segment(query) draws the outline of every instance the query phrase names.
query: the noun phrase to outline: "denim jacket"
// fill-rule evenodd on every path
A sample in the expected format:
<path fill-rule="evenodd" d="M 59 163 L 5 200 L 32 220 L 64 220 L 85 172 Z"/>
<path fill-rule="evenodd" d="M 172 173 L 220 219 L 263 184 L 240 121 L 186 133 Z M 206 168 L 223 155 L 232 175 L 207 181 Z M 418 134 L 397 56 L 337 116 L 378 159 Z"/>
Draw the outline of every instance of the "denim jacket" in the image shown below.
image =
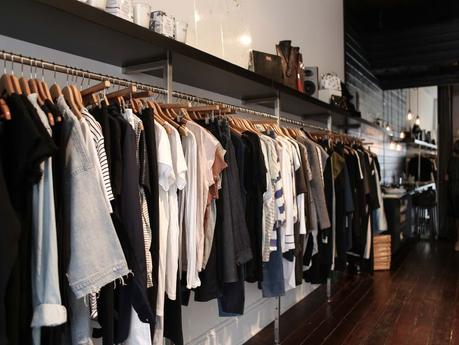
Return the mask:
<path fill-rule="evenodd" d="M 66 322 L 67 318 L 66 308 L 61 304 L 61 297 L 59 287 L 57 236 L 54 207 L 52 158 L 50 157 L 42 163 L 43 175 L 39 183 L 33 186 L 33 233 L 32 256 L 32 295 L 34 311 L 31 325 L 33 328 L 33 336 L 34 344 L 40 344 L 40 327 L 45 326 L 54 326 L 62 324 Z M 33 93 L 28 96 L 29 101 L 35 108 L 45 128 L 50 135 L 52 133 L 46 116 L 37 103 L 37 94 Z"/>
<path fill-rule="evenodd" d="M 66 151 L 64 178 L 65 182 L 66 216 L 70 230 L 70 244 L 71 254 L 67 274 L 70 287 L 77 298 L 81 298 L 92 292 L 96 292 L 105 285 L 128 274 L 129 272 L 128 266 L 108 210 L 106 206 L 104 197 L 97 181 L 95 168 L 91 161 L 85 145 L 79 121 L 66 104 L 63 95 L 57 99 L 57 104 L 64 117 L 64 131 L 69 140 Z"/>

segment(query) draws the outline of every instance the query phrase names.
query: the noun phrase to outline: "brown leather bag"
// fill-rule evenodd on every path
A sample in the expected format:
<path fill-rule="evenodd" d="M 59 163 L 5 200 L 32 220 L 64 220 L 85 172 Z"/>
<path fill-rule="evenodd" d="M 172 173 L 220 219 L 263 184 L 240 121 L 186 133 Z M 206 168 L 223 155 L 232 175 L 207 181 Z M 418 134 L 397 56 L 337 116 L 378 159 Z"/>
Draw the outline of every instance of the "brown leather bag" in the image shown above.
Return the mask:
<path fill-rule="evenodd" d="M 279 56 L 266 53 L 258 51 L 252 50 L 250 53 L 249 71 L 250 70 L 269 79 L 277 82 L 282 83 L 282 74 L 281 59 Z"/>
<path fill-rule="evenodd" d="M 299 91 L 304 92 L 304 72 L 301 67 L 302 63 L 302 57 L 299 51 L 301 48 L 291 46 L 291 41 L 286 40 L 284 41 L 280 41 L 276 48 L 277 55 L 281 57 L 281 62 L 283 78 L 282 83 L 288 86 Z"/>

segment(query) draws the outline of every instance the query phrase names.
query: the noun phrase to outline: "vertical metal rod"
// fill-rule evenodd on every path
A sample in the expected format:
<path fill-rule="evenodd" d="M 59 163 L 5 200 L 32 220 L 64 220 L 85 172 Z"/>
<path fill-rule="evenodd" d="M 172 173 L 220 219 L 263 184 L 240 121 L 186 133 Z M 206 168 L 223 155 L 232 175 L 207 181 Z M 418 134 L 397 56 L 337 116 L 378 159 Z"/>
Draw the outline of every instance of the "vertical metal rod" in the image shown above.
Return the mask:
<path fill-rule="evenodd" d="M 274 331 L 274 345 L 279 345 L 280 343 L 280 326 L 281 304 L 281 297 L 279 296 L 275 302 L 275 310 Z M 281 111 L 280 106 L 280 95 L 277 91 L 274 107 L 275 116 L 277 117 L 277 123 L 279 126 L 280 122 L 280 115 Z"/>
<path fill-rule="evenodd" d="M 274 109 L 275 114 L 274 114 L 277 118 L 277 123 L 279 126 L 280 122 L 280 117 L 281 113 L 280 104 L 280 95 L 278 91 L 276 94 Z"/>
<path fill-rule="evenodd" d="M 422 148 L 420 144 L 419 146 L 418 157 L 418 174 L 417 179 L 418 177 L 418 181 L 420 181 L 421 167 L 421 152 Z"/>
<path fill-rule="evenodd" d="M 172 98 L 173 94 L 173 72 L 172 57 L 172 53 L 169 49 L 167 52 L 167 56 L 166 63 L 164 67 L 164 72 L 163 76 L 164 82 L 164 87 L 167 91 L 167 103 L 171 103 L 173 102 Z"/>
<path fill-rule="evenodd" d="M 280 343 L 280 324 L 281 304 L 281 297 L 279 296 L 280 297 L 276 297 L 275 306 L 275 311 L 274 330 L 274 345 L 279 345 Z"/>
<path fill-rule="evenodd" d="M 330 275 L 327 279 L 326 285 L 327 293 L 327 302 L 330 303 L 332 299 L 331 298 L 331 278 Z"/>
<path fill-rule="evenodd" d="M 327 118 L 327 129 L 331 131 L 332 129 L 332 113 L 330 112 Z"/>

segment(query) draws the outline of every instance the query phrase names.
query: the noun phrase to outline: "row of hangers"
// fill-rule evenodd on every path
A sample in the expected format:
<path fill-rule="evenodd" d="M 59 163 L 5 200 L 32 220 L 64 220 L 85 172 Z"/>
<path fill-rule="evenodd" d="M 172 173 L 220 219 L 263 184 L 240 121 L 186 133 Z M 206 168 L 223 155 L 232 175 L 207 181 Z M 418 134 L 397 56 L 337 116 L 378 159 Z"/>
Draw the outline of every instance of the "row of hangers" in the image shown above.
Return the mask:
<path fill-rule="evenodd" d="M 42 63 L 41 79 L 36 75 L 39 68 L 39 62 L 35 59 L 35 72 L 33 73 L 33 62 L 30 63 L 30 78 L 25 78 L 23 70 L 23 64 L 21 59 L 21 75 L 19 79 L 14 73 L 14 62 L 11 54 L 11 73 L 6 73 L 6 65 L 5 52 L 3 52 L 4 72 L 0 80 L 0 93 L 10 95 L 14 93 L 28 95 L 36 92 L 39 104 L 43 105 L 46 100 L 53 102 L 58 97 L 63 95 L 68 105 L 77 117 L 81 117 L 81 109 L 90 105 L 94 106 L 115 103 L 122 109 L 129 107 L 136 113 L 140 113 L 143 109 L 148 108 L 152 109 L 156 121 L 163 126 L 167 123 L 177 129 L 183 137 L 189 133 L 184 125 L 188 121 L 195 121 L 205 119 L 226 118 L 231 129 L 235 132 L 240 134 L 244 131 L 249 131 L 259 134 L 263 132 L 273 132 L 278 135 L 294 139 L 300 135 L 307 135 L 313 140 L 317 142 L 325 137 L 334 142 L 341 142 L 347 145 L 353 145 L 357 142 L 356 138 L 329 131 L 312 133 L 303 131 L 294 127 L 282 127 L 271 119 L 252 121 L 235 115 L 235 111 L 226 106 L 217 104 L 201 106 L 192 106 L 191 102 L 170 104 L 166 103 L 159 103 L 152 99 L 156 94 L 148 90 L 138 91 L 135 83 L 122 89 L 108 93 L 107 92 L 113 85 L 108 78 L 92 86 L 83 89 L 84 74 L 79 87 L 69 81 L 69 76 L 76 78 L 71 69 L 67 70 L 66 86 L 61 89 L 56 80 L 56 69 L 54 69 L 54 82 L 50 88 L 44 79 L 44 68 Z M 0 98 L 0 119 L 10 120 L 12 115 L 4 99 Z M 48 113 L 48 119 L 51 126 L 63 119 L 59 116 L 55 119 L 52 114 Z M 170 132 L 166 125 L 166 130 Z"/>

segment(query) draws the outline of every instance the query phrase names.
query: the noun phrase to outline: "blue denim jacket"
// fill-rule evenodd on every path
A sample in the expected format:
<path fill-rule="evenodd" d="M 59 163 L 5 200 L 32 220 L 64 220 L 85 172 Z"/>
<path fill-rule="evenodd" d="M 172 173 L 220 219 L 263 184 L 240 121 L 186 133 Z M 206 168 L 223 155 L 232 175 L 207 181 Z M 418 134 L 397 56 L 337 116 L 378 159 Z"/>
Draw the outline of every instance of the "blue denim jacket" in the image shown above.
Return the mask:
<path fill-rule="evenodd" d="M 60 96 L 57 100 L 57 104 L 64 117 L 64 132 L 68 140 L 65 157 L 65 168 L 64 177 L 65 181 L 66 217 L 69 221 L 71 254 L 67 274 L 71 290 L 78 299 L 87 295 L 91 292 L 96 292 L 105 285 L 128 274 L 129 269 L 101 190 L 97 182 L 95 167 L 92 163 L 84 143 L 84 139 L 79 122 L 65 102 L 64 97 Z"/>
<path fill-rule="evenodd" d="M 50 157 L 42 163 L 43 175 L 39 183 L 33 186 L 33 230 L 32 253 L 32 297 L 34 310 L 31 325 L 33 328 L 33 338 L 34 344 L 40 344 L 40 327 L 45 326 L 54 326 L 62 324 L 66 322 L 67 318 L 66 308 L 61 304 L 61 298 L 59 286 L 57 235 L 54 204 L 53 183 L 52 158 Z M 52 132 L 47 117 L 38 105 L 37 98 L 37 93 L 28 95 L 28 99 L 35 108 L 43 124 L 50 136 Z"/>

